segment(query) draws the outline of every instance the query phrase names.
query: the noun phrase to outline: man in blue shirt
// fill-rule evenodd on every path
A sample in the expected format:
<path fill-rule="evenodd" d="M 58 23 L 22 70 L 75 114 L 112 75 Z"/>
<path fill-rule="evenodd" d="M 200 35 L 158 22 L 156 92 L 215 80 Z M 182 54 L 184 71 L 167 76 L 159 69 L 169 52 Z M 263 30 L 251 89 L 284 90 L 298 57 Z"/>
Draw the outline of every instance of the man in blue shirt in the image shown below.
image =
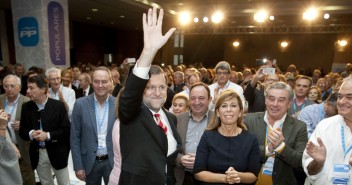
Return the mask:
<path fill-rule="evenodd" d="M 307 125 L 307 129 L 308 137 L 309 139 L 311 135 L 320 121 L 326 118 L 333 116 L 337 114 L 337 108 L 336 104 L 337 98 L 337 93 L 331 93 L 325 102 L 319 104 L 315 104 L 305 107 L 300 113 L 298 117 L 298 119 L 306 123 Z"/>

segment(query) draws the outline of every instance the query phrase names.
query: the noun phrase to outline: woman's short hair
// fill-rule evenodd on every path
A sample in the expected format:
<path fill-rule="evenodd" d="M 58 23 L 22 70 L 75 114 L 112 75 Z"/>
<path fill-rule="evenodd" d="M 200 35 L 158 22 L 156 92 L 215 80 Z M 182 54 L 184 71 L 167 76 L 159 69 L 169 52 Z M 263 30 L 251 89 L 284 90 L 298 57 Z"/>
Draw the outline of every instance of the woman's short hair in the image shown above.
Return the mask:
<path fill-rule="evenodd" d="M 185 105 L 188 111 L 190 107 L 188 95 L 187 97 L 186 95 L 182 93 L 179 93 L 175 95 L 172 100 L 172 105 L 176 99 L 181 99 L 185 100 L 186 104 Z"/>

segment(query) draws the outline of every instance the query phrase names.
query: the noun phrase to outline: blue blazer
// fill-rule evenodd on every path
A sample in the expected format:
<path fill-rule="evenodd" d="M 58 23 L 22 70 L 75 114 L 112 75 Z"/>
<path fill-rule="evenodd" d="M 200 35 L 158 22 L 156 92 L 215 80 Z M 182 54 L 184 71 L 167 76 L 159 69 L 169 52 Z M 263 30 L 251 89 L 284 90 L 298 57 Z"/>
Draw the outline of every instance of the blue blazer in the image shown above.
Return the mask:
<path fill-rule="evenodd" d="M 72 157 L 75 171 L 81 170 L 85 170 L 85 172 L 88 176 L 91 171 L 96 158 L 97 154 L 96 154 L 98 146 L 97 125 L 95 113 L 94 97 L 94 93 L 91 95 L 77 99 L 74 105 L 72 116 L 71 133 L 70 138 Z M 112 131 L 113 125 L 115 121 L 115 98 L 109 95 L 108 103 L 109 101 L 108 122 L 107 132 L 106 139 L 106 144 L 108 152 L 108 159 L 112 169 L 113 165 L 113 161 L 114 157 L 113 154 Z"/>

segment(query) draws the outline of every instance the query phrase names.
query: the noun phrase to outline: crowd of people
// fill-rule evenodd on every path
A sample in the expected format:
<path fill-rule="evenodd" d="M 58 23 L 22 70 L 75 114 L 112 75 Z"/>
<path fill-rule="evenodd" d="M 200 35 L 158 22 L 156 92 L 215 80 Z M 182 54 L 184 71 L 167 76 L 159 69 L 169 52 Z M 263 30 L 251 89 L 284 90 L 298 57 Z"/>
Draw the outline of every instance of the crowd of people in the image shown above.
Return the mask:
<path fill-rule="evenodd" d="M 82 64 L 62 70 L 54 67 L 43 70 L 33 65 L 26 74 L 23 64 L 7 65 L 0 73 L 1 82 L 0 87 L 0 184 L 18 185 L 22 184 L 35 185 L 35 169 L 42 185 L 54 185 L 53 173 L 58 185 L 70 185 L 68 163 L 71 150 L 73 169 L 77 178 L 89 185 L 107 184 L 116 185 L 188 185 L 213 184 L 302 185 L 307 178 L 309 183 L 318 185 L 339 184 L 352 184 L 352 64 L 348 63 L 343 73 L 332 73 L 325 74 L 317 68 L 309 75 L 300 73 L 294 64 L 289 65 L 285 72 L 270 61 L 255 68 L 243 68 L 242 73 L 225 61 L 220 61 L 212 68 L 190 65 L 166 66 L 162 67 L 152 64 L 154 57 L 159 49 L 165 44 L 176 29 L 172 28 L 162 36 L 163 9 L 157 15 L 157 9 L 153 8 L 143 15 L 144 48 L 135 65 L 131 66 L 126 60 L 119 66 L 111 66 Z M 275 73 L 265 74 L 264 69 L 268 67 L 275 68 Z"/>

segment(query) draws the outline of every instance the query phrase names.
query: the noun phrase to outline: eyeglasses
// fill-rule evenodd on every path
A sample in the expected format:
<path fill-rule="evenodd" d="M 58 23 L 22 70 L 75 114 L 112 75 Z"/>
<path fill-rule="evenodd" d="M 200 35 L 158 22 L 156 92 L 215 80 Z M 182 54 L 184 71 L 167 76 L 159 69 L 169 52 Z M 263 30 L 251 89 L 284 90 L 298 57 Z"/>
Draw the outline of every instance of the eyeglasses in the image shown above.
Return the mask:
<path fill-rule="evenodd" d="M 61 81 L 61 78 L 59 77 L 55 77 L 57 78 L 49 78 L 49 81 L 53 82 L 57 81 Z"/>
<path fill-rule="evenodd" d="M 156 88 L 157 89 L 161 92 L 162 92 L 166 91 L 167 87 L 162 85 L 162 86 L 157 87 L 155 86 L 147 86 L 146 88 L 147 90 L 152 92 L 156 92 Z"/>
<path fill-rule="evenodd" d="M 7 89 L 12 89 L 16 88 L 16 85 L 14 84 L 5 84 L 4 87 L 4 89 L 9 90 Z"/>
<path fill-rule="evenodd" d="M 228 72 L 216 72 L 217 75 L 221 76 L 228 75 L 230 73 Z"/>

